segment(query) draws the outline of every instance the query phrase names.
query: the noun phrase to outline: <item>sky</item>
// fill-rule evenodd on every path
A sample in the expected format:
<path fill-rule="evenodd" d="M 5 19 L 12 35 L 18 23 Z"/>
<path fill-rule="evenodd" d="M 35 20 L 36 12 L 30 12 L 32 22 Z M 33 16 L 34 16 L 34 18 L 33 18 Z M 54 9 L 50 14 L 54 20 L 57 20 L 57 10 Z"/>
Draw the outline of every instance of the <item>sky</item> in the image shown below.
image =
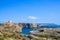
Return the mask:
<path fill-rule="evenodd" d="M 60 0 L 0 0 L 0 22 L 6 22 L 10 20 L 14 22 L 20 22 L 33 23 L 51 23 L 60 24 Z"/>

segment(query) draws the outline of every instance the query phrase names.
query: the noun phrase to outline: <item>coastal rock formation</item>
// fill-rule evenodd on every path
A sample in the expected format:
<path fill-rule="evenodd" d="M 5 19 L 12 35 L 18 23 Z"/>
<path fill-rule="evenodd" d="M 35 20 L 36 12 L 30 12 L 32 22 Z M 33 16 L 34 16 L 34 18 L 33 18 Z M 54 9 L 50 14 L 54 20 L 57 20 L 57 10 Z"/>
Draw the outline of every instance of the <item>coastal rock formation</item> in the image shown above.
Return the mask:
<path fill-rule="evenodd" d="M 15 22 L 9 21 L 5 23 L 0 23 L 0 40 L 60 40 L 60 28 L 43 28 L 43 27 L 45 27 L 45 26 L 42 26 L 40 27 L 39 25 L 41 24 L 34 24 L 34 23 L 14 23 Z M 22 28 L 24 27 L 24 28 L 40 28 L 40 29 L 31 31 L 30 34 L 28 36 L 26 36 L 21 33 L 22 32 Z M 41 28 L 42 27 L 42 28 Z"/>
<path fill-rule="evenodd" d="M 31 31 L 31 34 L 42 35 L 47 35 L 52 36 L 56 36 L 60 37 L 60 28 L 42 28 L 39 30 Z"/>
<path fill-rule="evenodd" d="M 31 26 L 33 28 L 37 28 L 38 26 L 38 24 L 32 23 Z"/>
<path fill-rule="evenodd" d="M 0 29 L 2 29 L 2 30 L 4 29 L 8 31 L 9 30 L 9 31 L 13 31 L 14 32 L 16 31 L 16 32 L 22 32 L 22 26 L 20 25 L 19 27 L 18 23 L 13 23 L 12 21 L 9 21 L 7 23 L 3 24 L 3 26 L 2 27 L 0 27 Z M 2 28 L 3 28 L 3 29 Z"/>
<path fill-rule="evenodd" d="M 0 23 L 0 27 L 6 27 L 4 28 L 8 30 L 8 27 L 11 32 L 13 29 L 13 33 L 14 31 L 21 32 L 22 32 L 22 28 L 37 28 L 38 26 L 38 24 L 32 23 L 15 23 L 11 21 L 9 21 L 5 23 Z"/>
<path fill-rule="evenodd" d="M 21 27 L 30 28 L 37 28 L 38 26 L 38 24 L 32 23 L 20 23 L 18 24 L 23 26 Z"/>

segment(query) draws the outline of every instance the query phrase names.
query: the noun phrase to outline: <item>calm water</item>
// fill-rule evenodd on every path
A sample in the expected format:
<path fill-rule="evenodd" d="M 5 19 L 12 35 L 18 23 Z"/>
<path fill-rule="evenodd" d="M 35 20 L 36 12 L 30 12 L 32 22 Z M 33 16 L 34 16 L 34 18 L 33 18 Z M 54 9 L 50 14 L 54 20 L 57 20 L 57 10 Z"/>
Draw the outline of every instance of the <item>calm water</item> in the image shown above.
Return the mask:
<path fill-rule="evenodd" d="M 29 34 L 30 32 L 31 31 L 36 30 L 41 28 L 23 28 L 22 31 L 23 34 Z M 45 27 L 41 27 L 44 28 L 60 28 L 60 26 L 43 26 Z"/>
<path fill-rule="evenodd" d="M 29 34 L 30 32 L 31 31 L 36 30 L 41 28 L 23 28 L 22 31 L 23 34 Z"/>
<path fill-rule="evenodd" d="M 30 32 L 31 30 L 32 32 L 33 28 L 23 28 L 22 31 L 23 34 L 29 34 Z"/>

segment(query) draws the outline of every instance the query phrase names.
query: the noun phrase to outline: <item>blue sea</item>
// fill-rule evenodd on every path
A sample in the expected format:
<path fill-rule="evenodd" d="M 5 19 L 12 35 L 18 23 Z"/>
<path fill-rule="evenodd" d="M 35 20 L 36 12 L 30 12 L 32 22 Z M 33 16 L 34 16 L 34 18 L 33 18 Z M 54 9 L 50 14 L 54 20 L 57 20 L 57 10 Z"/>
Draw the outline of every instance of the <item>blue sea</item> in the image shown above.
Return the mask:
<path fill-rule="evenodd" d="M 26 35 L 30 33 L 30 31 L 37 30 L 41 28 L 60 28 L 60 26 L 41 26 L 43 27 L 35 28 L 22 28 L 22 33 Z"/>
<path fill-rule="evenodd" d="M 22 28 L 22 33 L 26 35 L 30 33 L 30 31 L 37 30 L 39 28 Z"/>
<path fill-rule="evenodd" d="M 30 33 L 31 30 L 32 32 L 33 28 L 23 28 L 22 31 L 22 33 L 27 35 L 28 34 Z"/>

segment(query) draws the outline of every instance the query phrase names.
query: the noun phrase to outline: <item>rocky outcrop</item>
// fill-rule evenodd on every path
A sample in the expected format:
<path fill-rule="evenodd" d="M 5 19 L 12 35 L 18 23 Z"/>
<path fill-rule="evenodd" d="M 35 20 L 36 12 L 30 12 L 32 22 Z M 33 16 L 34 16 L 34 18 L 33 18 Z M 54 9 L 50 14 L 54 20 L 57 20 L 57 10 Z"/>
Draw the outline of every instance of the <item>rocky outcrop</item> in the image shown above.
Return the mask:
<path fill-rule="evenodd" d="M 38 24 L 32 23 L 20 23 L 18 24 L 23 26 L 21 27 L 30 28 L 37 28 L 38 26 Z"/>
<path fill-rule="evenodd" d="M 0 29 L 2 29 L 2 30 L 5 29 L 6 31 L 11 31 L 11 32 L 22 32 L 22 26 L 21 25 L 18 25 L 18 23 L 13 23 L 14 22 L 8 21 L 7 23 L 4 24 L 3 25 L 2 27 L 0 27 Z M 2 29 L 2 28 L 4 28 Z"/>
<path fill-rule="evenodd" d="M 60 37 L 60 28 L 43 28 L 39 30 L 31 31 L 31 34 L 42 35 L 47 35 L 52 36 L 56 36 Z"/>

